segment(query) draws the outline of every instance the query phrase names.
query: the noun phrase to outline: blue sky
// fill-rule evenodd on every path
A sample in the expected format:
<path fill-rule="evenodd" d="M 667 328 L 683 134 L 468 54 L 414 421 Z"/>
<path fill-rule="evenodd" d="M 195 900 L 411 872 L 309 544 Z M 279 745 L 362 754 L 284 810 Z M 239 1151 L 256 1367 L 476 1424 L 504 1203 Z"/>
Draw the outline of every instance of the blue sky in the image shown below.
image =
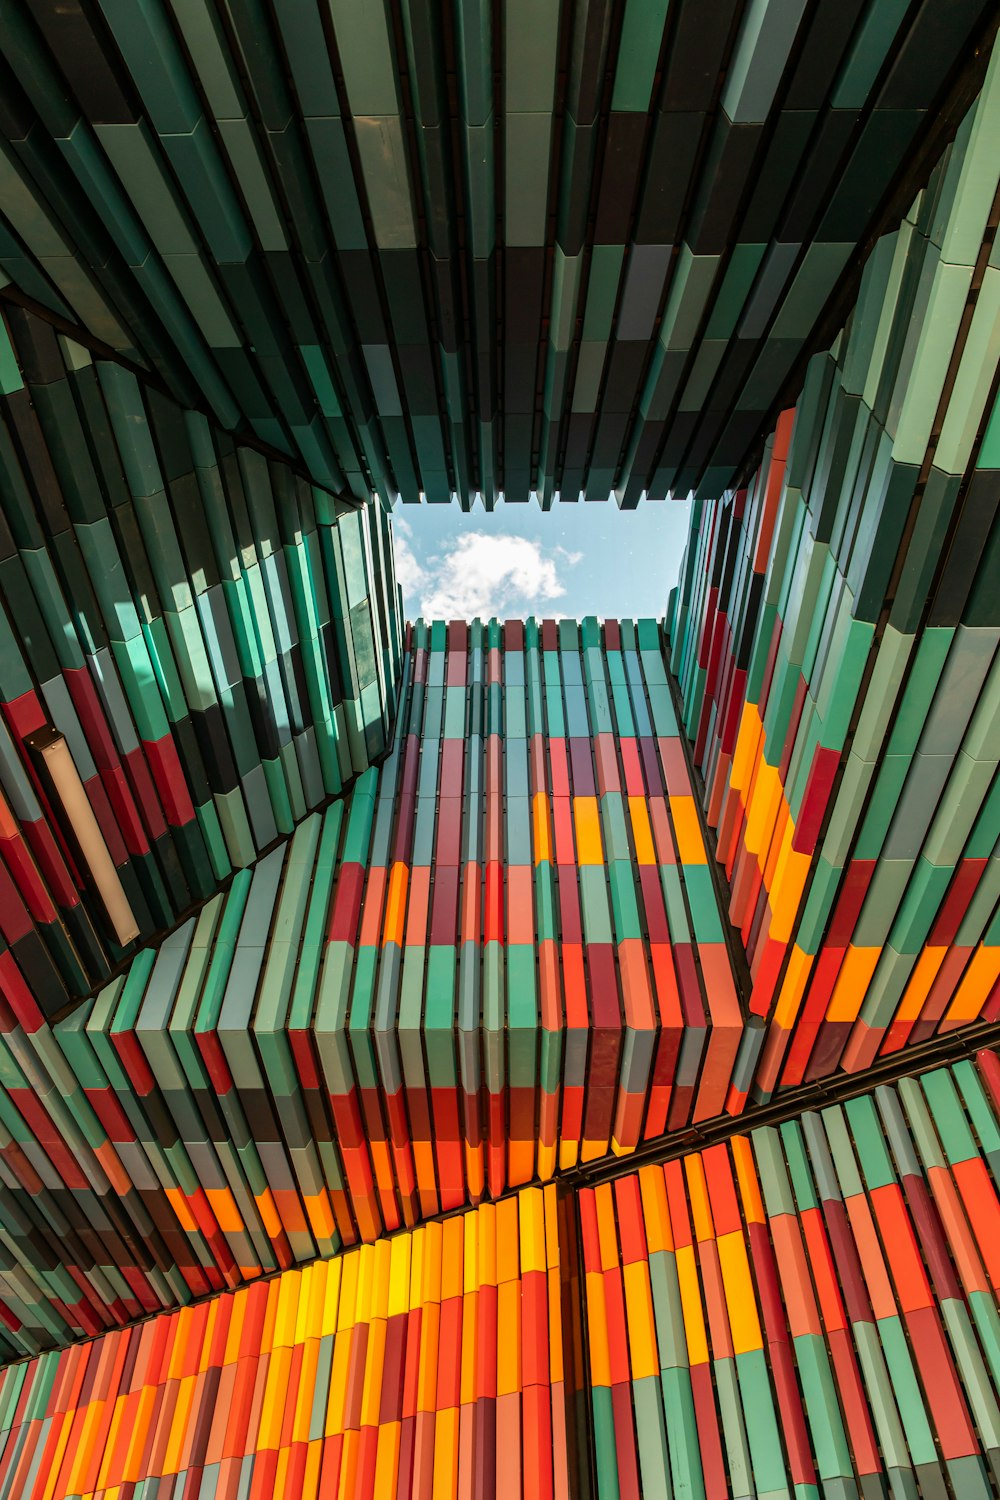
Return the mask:
<path fill-rule="evenodd" d="M 613 501 L 558 503 L 547 513 L 535 503 L 498 505 L 491 514 L 478 506 L 468 514 L 455 505 L 398 505 L 393 515 L 397 569 L 407 618 L 450 618 L 596 615 L 603 618 L 662 616 L 677 573 L 687 533 L 689 505 L 686 501 L 642 502 L 636 510 L 623 513 Z"/>

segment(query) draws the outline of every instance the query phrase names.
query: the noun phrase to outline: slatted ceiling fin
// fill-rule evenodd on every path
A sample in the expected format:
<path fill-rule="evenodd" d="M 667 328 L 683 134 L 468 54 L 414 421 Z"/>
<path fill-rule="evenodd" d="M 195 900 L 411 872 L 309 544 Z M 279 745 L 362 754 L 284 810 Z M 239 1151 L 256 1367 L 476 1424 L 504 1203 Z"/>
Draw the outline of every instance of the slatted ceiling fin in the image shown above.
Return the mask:
<path fill-rule="evenodd" d="M 992 12 L 975 0 L 934 27 L 921 11 L 868 27 L 860 6 L 722 5 L 707 29 L 691 6 L 571 10 L 549 1 L 504 12 L 497 30 L 485 7 L 430 27 L 409 11 L 397 27 L 383 2 L 364 23 L 342 4 L 325 16 L 242 15 L 226 33 L 167 12 L 148 24 L 117 12 L 97 27 L 44 6 L 30 30 L 10 23 L 11 164 L 9 298 L 41 308 L 64 335 L 151 372 L 182 405 L 201 405 L 228 431 L 250 431 L 273 459 L 290 458 L 318 484 L 351 501 L 461 503 L 589 498 L 635 506 L 643 493 L 719 496 L 759 460 L 761 438 L 838 302 L 847 304 L 861 246 L 900 221 L 985 74 Z"/>

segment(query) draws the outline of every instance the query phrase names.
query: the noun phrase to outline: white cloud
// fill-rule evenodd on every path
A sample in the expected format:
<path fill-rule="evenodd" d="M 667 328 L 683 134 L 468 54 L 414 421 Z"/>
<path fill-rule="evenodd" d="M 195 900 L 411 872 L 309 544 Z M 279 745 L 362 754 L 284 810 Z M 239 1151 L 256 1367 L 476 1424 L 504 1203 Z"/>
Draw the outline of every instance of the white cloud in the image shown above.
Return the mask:
<path fill-rule="evenodd" d="M 478 531 L 457 536 L 444 550 L 421 561 L 414 550 L 412 526 L 401 518 L 394 523 L 396 572 L 403 591 L 406 614 L 411 617 L 457 619 L 538 613 L 555 614 L 550 606 L 567 592 L 559 576 L 559 568 L 575 566 L 582 556 L 561 547 L 546 549 L 539 542 L 526 538 Z"/>
<path fill-rule="evenodd" d="M 416 596 L 426 583 L 426 574 L 413 551 L 412 542 L 412 529 L 405 520 L 399 519 L 393 523 L 395 565 L 397 581 L 402 589 L 405 603 Z"/>

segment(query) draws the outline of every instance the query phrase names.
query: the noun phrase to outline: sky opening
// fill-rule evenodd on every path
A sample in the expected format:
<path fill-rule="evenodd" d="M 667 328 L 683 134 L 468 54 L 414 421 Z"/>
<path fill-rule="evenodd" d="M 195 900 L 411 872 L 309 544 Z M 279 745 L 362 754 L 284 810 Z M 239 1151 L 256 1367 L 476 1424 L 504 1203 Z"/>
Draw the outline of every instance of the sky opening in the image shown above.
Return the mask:
<path fill-rule="evenodd" d="M 547 513 L 536 504 L 499 503 L 492 513 L 478 507 L 468 514 L 455 505 L 398 505 L 393 516 L 396 563 L 406 618 L 547 617 L 596 615 L 603 618 L 662 616 L 677 573 L 687 534 L 690 504 L 686 501 L 643 502 L 635 511 L 624 512 L 613 501 L 558 503 Z"/>

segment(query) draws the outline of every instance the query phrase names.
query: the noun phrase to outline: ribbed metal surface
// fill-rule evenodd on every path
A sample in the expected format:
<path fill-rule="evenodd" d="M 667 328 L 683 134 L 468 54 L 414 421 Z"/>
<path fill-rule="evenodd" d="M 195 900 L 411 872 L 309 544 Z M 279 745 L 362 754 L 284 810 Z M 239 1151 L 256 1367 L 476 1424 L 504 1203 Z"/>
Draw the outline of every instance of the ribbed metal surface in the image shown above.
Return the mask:
<path fill-rule="evenodd" d="M 375 501 L 357 510 L 185 409 L 110 360 L 96 360 L 41 319 L 10 308 L 0 339 L 0 975 L 23 1020 L 55 1013 L 99 984 L 124 960 L 65 818 L 40 778 L 25 741 L 49 721 L 63 734 L 139 928 L 138 944 L 169 927 L 370 765 L 387 746 L 398 685 L 402 631 L 387 517 Z"/>
<path fill-rule="evenodd" d="M 556 1188 L 532 1189 L 69 1348 L 0 1371 L 0 1495 L 14 1497 L 189 1493 L 201 1496 L 422 1497 L 666 1500 L 671 1496 L 869 1500 L 896 1494 L 951 1500 L 989 1500 L 1000 1492 L 999 1257 L 1000 1063 L 989 1052 L 673 1161 L 556 1199 Z"/>
<path fill-rule="evenodd" d="M 1000 607 L 998 603 L 1000 416 L 997 394 L 1000 275 L 994 240 L 999 165 L 994 147 L 1000 114 L 1000 56 L 994 56 L 984 92 L 898 232 L 879 241 L 864 270 L 859 302 L 833 350 L 813 358 L 797 408 L 783 414 L 754 483 L 720 503 L 695 505 L 687 554 L 667 616 L 686 729 L 704 777 L 704 804 L 731 887 L 730 913 L 746 945 L 753 975 L 750 1012 L 770 1022 L 756 1081 L 757 1098 L 841 1067 L 854 1072 L 914 1041 L 998 1014 L 1000 969 L 1000 791 Z"/>
<path fill-rule="evenodd" d="M 316 482 L 385 500 L 513 500 L 616 496 L 623 505 L 695 487 L 716 497 L 759 443 L 761 431 L 835 284 L 869 234 L 881 202 L 910 162 L 950 75 L 991 10 L 987 0 L 897 6 L 874 0 L 503 0 L 441 6 L 422 0 L 215 4 L 207 0 L 114 0 L 82 6 L 17 1 L 0 18 L 4 54 L 0 266 L 19 291 L 162 374 L 184 403 L 206 403 L 224 427 L 244 427 L 301 461 Z"/>

